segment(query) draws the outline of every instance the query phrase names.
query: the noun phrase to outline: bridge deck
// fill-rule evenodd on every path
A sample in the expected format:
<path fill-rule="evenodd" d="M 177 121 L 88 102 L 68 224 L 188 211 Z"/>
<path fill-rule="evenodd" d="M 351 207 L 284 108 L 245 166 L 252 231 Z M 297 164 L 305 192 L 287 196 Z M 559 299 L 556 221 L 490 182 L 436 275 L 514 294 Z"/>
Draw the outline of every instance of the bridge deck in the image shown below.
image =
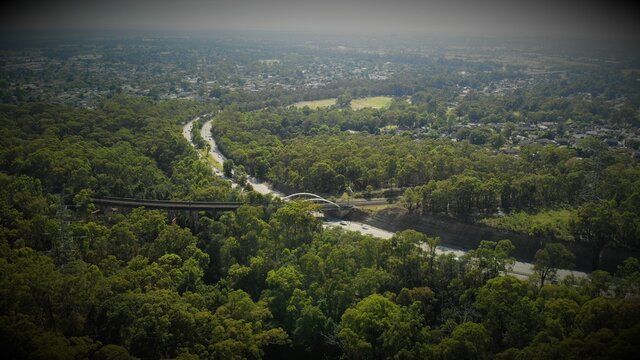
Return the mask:
<path fill-rule="evenodd" d="M 102 198 L 92 198 L 91 201 L 97 205 L 105 205 L 117 207 L 128 207 L 132 208 L 139 207 L 154 209 L 193 211 L 220 210 L 235 210 L 244 204 L 237 202 L 219 202 L 197 201 L 181 201 L 159 200 L 136 199 L 130 198 L 104 197 Z M 336 206 L 329 204 L 322 204 L 318 210 L 335 210 Z M 343 203 L 336 203 L 341 209 L 348 209 L 353 207 L 353 204 Z"/>
<path fill-rule="evenodd" d="M 244 204 L 237 202 L 214 202 L 198 201 L 194 202 L 190 201 L 149 200 L 110 197 L 108 198 L 94 198 L 90 200 L 97 205 L 109 205 L 123 207 L 141 207 L 157 209 L 180 210 L 190 210 L 194 211 L 209 210 L 233 210 L 238 208 Z"/>

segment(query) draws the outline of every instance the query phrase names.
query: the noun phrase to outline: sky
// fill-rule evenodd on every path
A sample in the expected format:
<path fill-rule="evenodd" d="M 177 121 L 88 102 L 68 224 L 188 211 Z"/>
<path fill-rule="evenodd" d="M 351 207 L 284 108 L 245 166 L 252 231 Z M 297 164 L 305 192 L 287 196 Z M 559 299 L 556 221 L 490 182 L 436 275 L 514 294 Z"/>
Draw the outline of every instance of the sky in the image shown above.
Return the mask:
<path fill-rule="evenodd" d="M 583 37 L 603 40 L 619 38 L 635 39 L 637 35 L 637 11 L 628 6 L 618 6 L 612 2 L 528 0 L 291 0 L 57 0 L 42 1 L 34 0 L 8 1 L 4 0 L 0 17 L 3 28 L 7 30 L 88 29 L 139 30 L 239 30 L 290 31 L 314 33 L 401 34 L 505 35 Z"/>

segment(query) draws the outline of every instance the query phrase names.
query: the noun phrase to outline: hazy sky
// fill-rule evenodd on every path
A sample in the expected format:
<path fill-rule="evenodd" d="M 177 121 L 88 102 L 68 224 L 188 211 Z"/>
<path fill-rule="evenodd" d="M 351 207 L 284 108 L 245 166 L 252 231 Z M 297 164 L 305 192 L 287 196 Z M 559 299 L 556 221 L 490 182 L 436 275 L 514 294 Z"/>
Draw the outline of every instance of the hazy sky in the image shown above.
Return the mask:
<path fill-rule="evenodd" d="M 318 32 L 396 33 L 480 34 L 592 36 L 603 38 L 622 37 L 633 39 L 637 36 L 637 14 L 628 7 L 615 6 L 610 2 L 569 1 L 473 0 L 257 0 L 84 0 L 43 1 L 23 0 L 10 3 L 4 2 L 1 19 L 4 28 L 23 29 L 43 28 L 172 30 L 233 29 Z"/>

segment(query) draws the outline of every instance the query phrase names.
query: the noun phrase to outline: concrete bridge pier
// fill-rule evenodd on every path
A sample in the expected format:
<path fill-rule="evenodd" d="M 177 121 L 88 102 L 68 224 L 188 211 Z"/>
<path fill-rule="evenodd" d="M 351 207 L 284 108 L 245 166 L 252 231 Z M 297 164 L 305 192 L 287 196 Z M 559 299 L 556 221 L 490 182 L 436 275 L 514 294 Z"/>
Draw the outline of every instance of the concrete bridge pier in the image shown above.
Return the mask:
<path fill-rule="evenodd" d="M 199 215 L 198 211 L 189 211 L 189 217 L 191 221 L 194 232 L 198 230 L 199 220 Z"/>

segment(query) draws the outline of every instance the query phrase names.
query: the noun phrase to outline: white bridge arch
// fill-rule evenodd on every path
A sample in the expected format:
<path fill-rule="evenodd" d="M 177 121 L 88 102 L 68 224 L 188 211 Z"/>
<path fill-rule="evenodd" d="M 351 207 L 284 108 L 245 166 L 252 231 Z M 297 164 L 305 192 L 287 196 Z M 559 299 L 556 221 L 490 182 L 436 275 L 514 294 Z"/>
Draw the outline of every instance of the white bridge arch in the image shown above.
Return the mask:
<path fill-rule="evenodd" d="M 283 197 L 283 200 L 287 201 L 297 197 L 312 197 L 309 199 L 304 199 L 307 201 L 315 201 L 324 202 L 332 205 L 339 209 L 343 207 L 338 204 L 332 201 L 326 199 L 316 194 L 310 193 L 302 192 L 300 193 L 296 193 Z"/>

